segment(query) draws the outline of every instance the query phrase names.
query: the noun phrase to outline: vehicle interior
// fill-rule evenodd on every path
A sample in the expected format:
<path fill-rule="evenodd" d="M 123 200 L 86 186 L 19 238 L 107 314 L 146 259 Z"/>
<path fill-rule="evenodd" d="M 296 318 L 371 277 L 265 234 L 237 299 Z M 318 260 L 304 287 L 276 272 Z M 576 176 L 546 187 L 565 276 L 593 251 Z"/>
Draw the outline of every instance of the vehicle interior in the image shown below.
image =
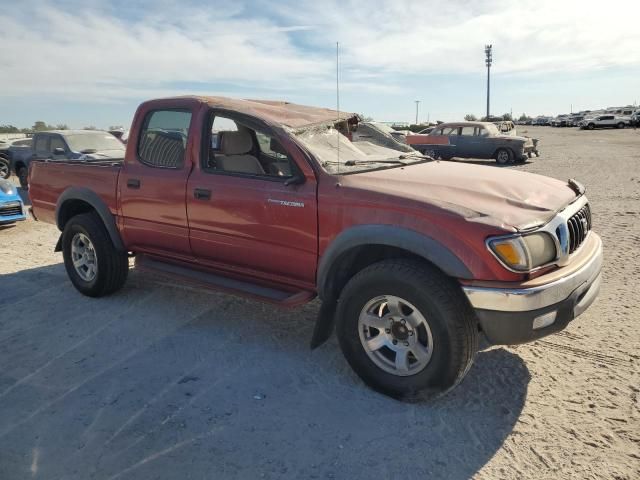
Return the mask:
<path fill-rule="evenodd" d="M 288 178 L 294 175 L 295 169 L 294 164 L 278 140 L 270 135 L 249 127 L 229 118 L 216 116 L 212 124 L 209 154 L 204 167 L 204 171 L 234 173 L 258 176 Z"/>

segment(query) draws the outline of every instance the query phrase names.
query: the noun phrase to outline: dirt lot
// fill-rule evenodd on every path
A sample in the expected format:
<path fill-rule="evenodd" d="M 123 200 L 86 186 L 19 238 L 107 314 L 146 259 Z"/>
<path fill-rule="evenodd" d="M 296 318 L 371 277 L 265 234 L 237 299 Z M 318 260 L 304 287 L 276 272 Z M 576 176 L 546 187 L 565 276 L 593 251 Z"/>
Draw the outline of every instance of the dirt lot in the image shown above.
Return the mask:
<path fill-rule="evenodd" d="M 596 228 L 605 242 L 604 283 L 599 300 L 564 332 L 529 345 L 483 350 L 462 385 L 445 397 L 431 403 L 403 404 L 376 394 L 365 387 L 344 362 L 335 340 L 313 352 L 307 349 L 318 303 L 296 310 L 283 310 L 238 298 L 170 285 L 156 277 L 132 271 L 127 287 L 112 297 L 92 300 L 79 295 L 67 281 L 60 255 L 52 252 L 58 234 L 54 227 L 30 221 L 0 231 L 0 478 L 95 479 L 360 478 L 555 478 L 640 478 L 640 293 L 640 131 L 585 131 L 528 126 L 529 133 L 540 138 L 542 158 L 514 168 L 564 179 L 574 177 L 587 185 Z"/>

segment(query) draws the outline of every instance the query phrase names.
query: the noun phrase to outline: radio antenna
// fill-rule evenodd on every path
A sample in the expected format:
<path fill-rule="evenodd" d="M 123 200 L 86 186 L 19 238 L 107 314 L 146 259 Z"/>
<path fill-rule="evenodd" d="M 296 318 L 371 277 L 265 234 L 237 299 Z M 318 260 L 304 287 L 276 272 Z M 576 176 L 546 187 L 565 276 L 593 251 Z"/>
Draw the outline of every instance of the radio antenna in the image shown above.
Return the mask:
<path fill-rule="evenodd" d="M 338 117 L 337 122 L 337 150 L 337 165 L 338 175 L 340 172 L 340 151 L 339 147 L 340 141 L 340 132 L 339 128 L 340 118 L 340 106 L 339 83 L 339 42 L 336 42 L 336 92 L 337 114 Z"/>

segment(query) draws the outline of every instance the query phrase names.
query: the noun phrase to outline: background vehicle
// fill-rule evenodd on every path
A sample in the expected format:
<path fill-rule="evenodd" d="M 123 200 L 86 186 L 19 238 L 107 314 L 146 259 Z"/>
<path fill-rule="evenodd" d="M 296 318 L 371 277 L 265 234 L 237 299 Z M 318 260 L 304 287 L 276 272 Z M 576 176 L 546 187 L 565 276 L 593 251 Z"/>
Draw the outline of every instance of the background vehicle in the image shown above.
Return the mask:
<path fill-rule="evenodd" d="M 33 161 L 30 170 L 32 212 L 38 220 L 55 223 L 62 233 L 55 250 L 62 252 L 69 279 L 82 294 L 97 297 L 115 292 L 125 284 L 132 254 L 138 267 L 185 282 L 245 295 L 286 306 L 300 305 L 318 295 L 322 301 L 312 340 L 313 348 L 321 344 L 336 330 L 344 356 L 363 381 L 375 389 L 399 398 L 441 394 L 459 383 L 472 365 L 480 332 L 493 344 L 523 343 L 561 330 L 593 302 L 599 289 L 602 258 L 601 239 L 591 231 L 590 208 L 581 185 L 517 171 L 437 161 L 364 138 L 352 138 L 360 123 L 358 115 L 282 102 L 191 97 L 145 101 L 136 112 L 124 160 Z"/>
<path fill-rule="evenodd" d="M 580 123 L 580 127 L 584 129 L 607 128 L 624 128 L 629 125 L 631 121 L 629 117 L 623 117 L 615 115 L 600 115 L 595 117 L 590 117 L 583 119 Z"/>
<path fill-rule="evenodd" d="M 33 153 L 31 148 L 32 144 L 32 138 L 20 138 L 6 141 L 0 143 L 0 178 L 9 178 L 10 174 L 13 169 L 13 165 L 17 162 L 22 162 L 29 158 Z"/>
<path fill-rule="evenodd" d="M 28 157 L 15 160 L 12 166 L 14 172 L 18 177 L 23 188 L 28 189 L 28 170 L 30 161 L 34 159 L 67 160 L 89 160 L 101 158 L 106 159 L 111 158 L 120 159 L 124 158 L 125 146 L 115 137 L 106 131 L 84 130 L 59 130 L 55 131 L 37 132 L 32 139 L 32 148 Z"/>
<path fill-rule="evenodd" d="M 531 138 L 501 134 L 496 126 L 489 122 L 455 122 L 438 125 L 429 135 L 412 135 L 407 137 L 407 143 L 419 151 L 431 156 L 435 155 L 445 159 L 450 159 L 454 157 L 467 158 L 494 159 L 500 164 L 505 164 L 525 161 L 529 153 L 538 152 Z M 452 146 L 445 151 L 441 151 L 442 144 Z"/>
<path fill-rule="evenodd" d="M 10 182 L 0 178 L 0 226 L 11 224 L 26 219 L 26 211 L 22 200 L 15 186 Z"/>

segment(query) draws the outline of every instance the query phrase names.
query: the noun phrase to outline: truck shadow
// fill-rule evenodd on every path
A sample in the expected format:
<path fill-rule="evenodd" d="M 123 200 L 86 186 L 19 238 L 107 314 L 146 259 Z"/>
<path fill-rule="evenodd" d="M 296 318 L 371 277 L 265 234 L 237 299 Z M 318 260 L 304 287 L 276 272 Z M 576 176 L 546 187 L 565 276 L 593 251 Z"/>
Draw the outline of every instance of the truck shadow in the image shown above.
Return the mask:
<path fill-rule="evenodd" d="M 216 471 L 221 477 L 264 478 L 470 478 L 494 456 L 511 432 L 524 407 L 530 375 L 522 359 L 504 348 L 480 352 L 465 381 L 453 391 L 437 400 L 406 404 L 380 395 L 366 388 L 343 360 L 335 339 L 314 352 L 307 349 L 319 303 L 288 310 L 231 296 L 185 288 L 147 274 L 132 271 L 125 289 L 112 296 L 99 299 L 84 298 L 70 286 L 61 263 L 1 276 L 0 301 L 0 463 L 10 479 L 37 472 L 43 478 L 164 478 L 205 477 Z"/>

